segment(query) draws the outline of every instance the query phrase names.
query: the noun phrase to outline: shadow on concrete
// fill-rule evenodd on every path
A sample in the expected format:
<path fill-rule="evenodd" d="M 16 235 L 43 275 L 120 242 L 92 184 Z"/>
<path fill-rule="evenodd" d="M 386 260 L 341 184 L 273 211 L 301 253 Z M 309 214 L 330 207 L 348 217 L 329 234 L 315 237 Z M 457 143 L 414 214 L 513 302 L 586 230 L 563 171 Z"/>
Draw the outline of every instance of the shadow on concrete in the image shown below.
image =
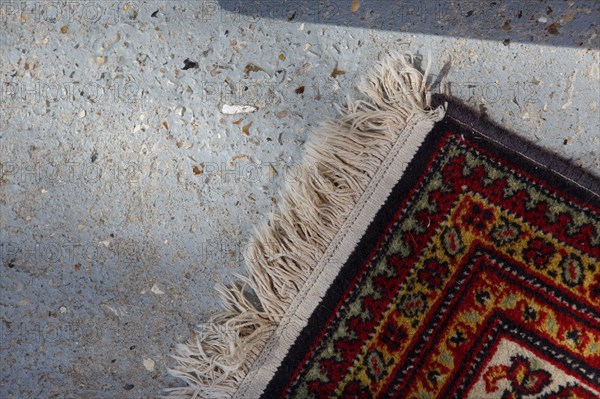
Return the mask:
<path fill-rule="evenodd" d="M 600 3 L 593 0 L 584 0 L 575 2 L 534 0 L 522 1 L 510 0 L 486 1 L 464 0 L 453 1 L 431 0 L 360 0 L 358 10 L 352 11 L 353 0 L 254 0 L 217 0 L 202 2 L 202 13 L 205 18 L 220 18 L 222 23 L 240 23 L 268 19 L 373 29 L 484 40 L 500 41 L 507 45 L 511 42 L 580 48 L 600 48 Z"/>

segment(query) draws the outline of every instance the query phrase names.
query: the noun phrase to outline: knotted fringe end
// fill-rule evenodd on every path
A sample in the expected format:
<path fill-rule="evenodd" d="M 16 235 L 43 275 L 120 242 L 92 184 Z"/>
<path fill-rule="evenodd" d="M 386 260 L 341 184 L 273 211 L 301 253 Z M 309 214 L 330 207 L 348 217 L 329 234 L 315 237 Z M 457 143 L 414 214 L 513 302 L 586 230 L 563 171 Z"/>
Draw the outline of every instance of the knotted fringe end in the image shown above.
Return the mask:
<path fill-rule="evenodd" d="M 229 287 L 217 286 L 225 309 L 211 318 L 208 324 L 187 343 L 177 345 L 177 366 L 169 372 L 185 381 L 189 386 L 166 389 L 168 399 L 209 398 L 227 398 L 233 395 L 274 330 L 286 315 L 286 311 L 372 178 L 411 119 L 415 117 L 440 121 L 446 111 L 442 108 L 430 110 L 430 96 L 426 87 L 430 61 L 424 73 L 416 69 L 414 56 L 407 54 L 394 54 L 378 64 L 366 81 L 359 85 L 359 90 L 367 96 L 364 100 L 348 100 L 347 106 L 339 109 L 342 115 L 338 120 L 325 122 L 315 131 L 306 146 L 303 162 L 295 171 L 293 180 L 288 181 L 277 210 L 271 215 L 268 222 L 255 232 L 244 255 L 248 270 L 247 276 L 236 275 L 238 283 Z"/>

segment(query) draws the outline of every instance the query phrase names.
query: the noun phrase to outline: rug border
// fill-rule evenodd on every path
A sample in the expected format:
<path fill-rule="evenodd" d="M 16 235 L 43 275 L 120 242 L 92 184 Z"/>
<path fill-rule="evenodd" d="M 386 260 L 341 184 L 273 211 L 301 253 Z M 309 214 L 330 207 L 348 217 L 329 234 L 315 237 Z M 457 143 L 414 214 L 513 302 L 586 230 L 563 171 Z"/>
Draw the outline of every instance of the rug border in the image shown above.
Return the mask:
<path fill-rule="evenodd" d="M 330 283 L 328 290 L 318 305 L 323 312 L 312 312 L 306 326 L 295 339 L 293 345 L 288 351 L 282 364 L 291 356 L 295 359 L 302 358 L 306 348 L 305 342 L 311 342 L 321 331 L 321 327 L 327 320 L 337 304 L 334 299 L 339 297 L 340 292 L 345 292 L 357 273 L 349 272 L 361 266 L 371 254 L 372 249 L 367 242 L 371 238 L 379 238 L 393 216 L 399 203 L 405 200 L 405 188 L 415 186 L 422 170 L 426 168 L 429 159 L 423 154 L 428 154 L 434 150 L 439 139 L 429 131 L 401 177 L 395 184 L 388 198 L 380 204 L 379 211 L 357 243 L 355 249 Z M 286 386 L 295 370 L 296 366 L 292 367 L 278 368 L 260 397 L 270 399 L 280 397 L 280 391 L 282 387 Z M 310 326 L 318 326 L 312 330 Z"/>
<path fill-rule="evenodd" d="M 446 115 L 442 121 L 436 123 L 432 132 L 428 134 L 402 176 L 394 187 L 391 194 L 380 208 L 372 223 L 357 244 L 355 249 L 332 281 L 325 295 L 319 303 L 320 312 L 313 312 L 310 316 L 307 324 L 294 339 L 293 344 L 286 354 L 282 364 L 286 364 L 286 360 L 291 358 L 295 360 L 292 367 L 286 366 L 277 369 L 262 394 L 261 398 L 274 398 L 280 396 L 282 388 L 288 385 L 298 364 L 298 360 L 303 358 L 308 342 L 313 342 L 337 304 L 335 298 L 339 298 L 340 292 L 345 292 L 357 273 L 351 272 L 365 262 L 370 255 L 369 242 L 381 235 L 395 210 L 405 198 L 406 190 L 411 188 L 416 184 L 423 169 L 427 166 L 431 153 L 437 146 L 440 136 L 434 132 L 447 123 L 462 125 L 474 131 L 473 139 L 480 135 L 482 139 L 478 144 L 490 150 L 499 145 L 506 154 L 514 153 L 520 155 L 514 159 L 516 166 L 526 171 L 535 171 L 536 177 L 543 181 L 552 182 L 555 186 L 557 175 L 561 177 L 565 187 L 559 187 L 567 196 L 577 198 L 584 203 L 600 209 L 600 194 L 596 191 L 600 187 L 597 178 L 547 150 L 543 149 L 510 131 L 499 126 L 493 121 L 464 104 L 460 99 L 438 94 L 432 96 L 432 108 L 448 103 Z M 464 117 L 464 121 L 458 120 L 459 117 Z"/>
<path fill-rule="evenodd" d="M 534 166 L 536 174 L 545 180 L 552 181 L 558 175 L 579 189 L 572 187 L 565 187 L 570 196 L 579 197 L 583 202 L 594 201 L 596 207 L 599 207 L 600 191 L 599 177 L 576 165 L 559 155 L 532 142 L 501 126 L 486 115 L 476 111 L 460 99 L 442 94 L 432 94 L 431 105 L 435 107 L 445 103 L 449 104 L 444 120 L 448 118 L 461 125 L 465 125 L 497 145 L 501 145 L 505 151 L 512 152 L 529 161 L 529 165 L 521 159 L 516 160 L 519 166 L 526 170 Z M 535 165 L 544 168 L 540 171 Z"/>
<path fill-rule="evenodd" d="M 387 201 L 398 182 L 405 174 L 426 138 L 434 127 L 434 122 L 428 118 L 415 116 L 401 135 L 388 156 L 382 164 L 377 176 L 373 178 L 365 192 L 348 218 L 308 280 L 304 284 L 295 301 L 289 308 L 284 321 L 279 325 L 233 397 L 237 399 L 264 397 L 267 386 L 277 374 L 283 361 L 294 345 L 298 345 L 296 341 L 312 318 L 321 301 L 329 292 L 333 282 L 341 275 L 340 270 L 346 266 L 357 244 L 361 242 L 371 222 L 381 211 L 381 205 Z"/>
<path fill-rule="evenodd" d="M 386 175 L 387 161 L 397 148 L 407 149 L 415 140 L 415 120 L 427 121 L 426 130 L 418 142 L 444 117 L 444 107 L 431 108 L 427 81 L 432 61 L 428 58 L 424 72 L 422 58 L 409 52 L 393 52 L 376 64 L 357 86 L 361 98 L 347 97 L 346 105 L 335 105 L 340 115 L 335 120 L 327 119 L 312 131 L 310 139 L 305 145 L 302 161 L 295 169 L 300 179 L 288 180 L 280 193 L 281 200 L 265 222 L 255 228 L 244 256 L 247 271 L 244 275 L 236 274 L 237 281 L 228 285 L 218 283 L 216 287 L 223 304 L 221 311 L 212 315 L 201 332 L 194 334 L 187 342 L 176 345 L 176 354 L 171 356 L 177 363 L 175 367 L 166 369 L 170 374 L 185 381 L 186 385 L 163 389 L 169 399 L 215 398 L 230 397 L 236 394 L 273 335 L 273 331 L 283 324 L 296 323 L 287 316 L 291 304 L 297 303 L 302 286 L 312 287 L 316 267 L 321 266 L 339 242 L 333 243 L 341 236 L 350 235 L 347 220 L 358 208 L 374 208 L 374 216 L 384 199 L 373 203 L 362 201 L 367 190 L 375 191 L 371 182 Z M 390 190 L 400 177 L 402 173 L 387 179 Z M 336 274 L 323 287 L 323 294 L 312 296 L 317 302 L 322 297 Z M 356 229 L 364 231 L 372 219 L 368 219 Z M 329 264 L 322 274 L 332 273 Z M 395 146 L 403 138 L 408 144 Z M 308 319 L 312 309 L 303 318 Z"/>

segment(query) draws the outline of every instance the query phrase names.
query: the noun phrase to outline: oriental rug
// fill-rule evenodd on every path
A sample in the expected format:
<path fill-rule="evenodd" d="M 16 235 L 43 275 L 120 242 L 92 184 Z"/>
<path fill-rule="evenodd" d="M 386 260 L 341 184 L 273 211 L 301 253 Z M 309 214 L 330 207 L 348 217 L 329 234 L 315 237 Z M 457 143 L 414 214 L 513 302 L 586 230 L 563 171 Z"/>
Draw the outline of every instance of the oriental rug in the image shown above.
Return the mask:
<path fill-rule="evenodd" d="M 307 147 L 306 178 L 283 193 L 284 205 L 256 235 L 257 250 L 251 255 L 249 274 L 233 287 L 220 287 L 227 310 L 214 318 L 215 331 L 179 347 L 177 375 L 187 380 L 188 386 L 174 389 L 171 397 L 299 398 L 401 398 L 598 399 L 600 393 L 600 180 L 511 133 L 451 97 L 426 93 L 426 76 L 414 68 L 411 57 L 397 56 L 382 64 L 362 87 L 369 100 L 350 102 L 343 118 L 322 128 L 315 145 Z"/>

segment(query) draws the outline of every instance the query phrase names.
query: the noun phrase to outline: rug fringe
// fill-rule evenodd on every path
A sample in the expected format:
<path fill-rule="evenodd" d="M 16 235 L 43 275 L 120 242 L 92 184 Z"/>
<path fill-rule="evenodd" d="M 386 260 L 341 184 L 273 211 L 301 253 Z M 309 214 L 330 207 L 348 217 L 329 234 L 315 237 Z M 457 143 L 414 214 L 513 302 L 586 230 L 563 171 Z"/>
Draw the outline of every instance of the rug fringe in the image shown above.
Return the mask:
<path fill-rule="evenodd" d="M 236 275 L 238 282 L 230 287 L 218 285 L 217 289 L 224 303 L 224 310 L 211 318 L 208 324 L 189 341 L 176 347 L 177 366 L 169 373 L 184 380 L 189 386 L 165 389 L 168 399 L 220 398 L 233 396 L 254 361 L 277 326 L 285 316 L 286 311 L 359 198 L 411 118 L 417 116 L 437 121 L 444 116 L 444 108 L 430 109 L 430 94 L 426 85 L 431 60 L 422 74 L 415 66 L 417 60 L 410 54 L 392 54 L 377 65 L 366 80 L 357 87 L 366 97 L 365 101 L 348 98 L 346 107 L 337 107 L 342 116 L 337 120 L 325 122 L 315 131 L 306 146 L 303 162 L 295 171 L 293 181 L 288 181 L 277 210 L 271 214 L 268 222 L 254 233 L 244 256 L 248 271 L 246 276 Z"/>

